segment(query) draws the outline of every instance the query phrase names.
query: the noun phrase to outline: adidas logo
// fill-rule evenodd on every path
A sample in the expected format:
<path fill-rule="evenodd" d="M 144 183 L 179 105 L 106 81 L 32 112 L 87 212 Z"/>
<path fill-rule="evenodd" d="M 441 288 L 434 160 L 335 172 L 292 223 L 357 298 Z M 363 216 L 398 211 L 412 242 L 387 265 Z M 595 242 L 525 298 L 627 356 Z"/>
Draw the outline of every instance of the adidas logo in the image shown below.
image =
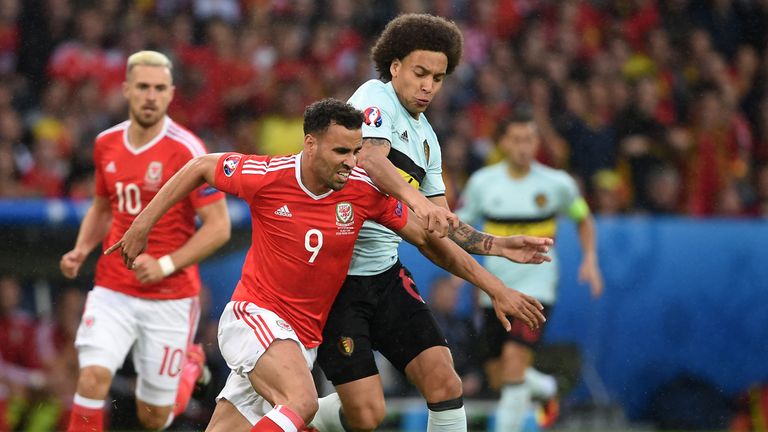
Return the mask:
<path fill-rule="evenodd" d="M 289 217 L 293 217 L 290 211 L 287 206 L 288 205 L 283 205 L 283 206 L 276 210 L 274 213 L 279 216 Z"/>
<path fill-rule="evenodd" d="M 116 166 L 114 161 L 111 161 L 105 168 L 105 172 L 111 173 L 115 173 L 116 171 Z"/>
<path fill-rule="evenodd" d="M 408 141 L 408 137 L 407 130 L 406 130 L 401 133 L 399 137 L 400 139 L 406 142 Z"/>

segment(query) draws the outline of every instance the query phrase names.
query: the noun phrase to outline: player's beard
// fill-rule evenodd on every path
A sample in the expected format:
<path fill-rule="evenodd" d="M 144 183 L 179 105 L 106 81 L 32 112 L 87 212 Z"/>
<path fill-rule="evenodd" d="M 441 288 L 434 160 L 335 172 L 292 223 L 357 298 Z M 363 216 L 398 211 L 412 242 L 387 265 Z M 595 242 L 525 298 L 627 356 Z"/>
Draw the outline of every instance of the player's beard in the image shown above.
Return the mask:
<path fill-rule="evenodd" d="M 132 113 L 133 120 L 140 126 L 145 129 L 148 129 L 154 126 L 163 118 L 163 114 L 157 109 L 154 111 L 152 111 L 150 115 L 144 115 L 143 108 L 138 110 L 133 110 Z"/>

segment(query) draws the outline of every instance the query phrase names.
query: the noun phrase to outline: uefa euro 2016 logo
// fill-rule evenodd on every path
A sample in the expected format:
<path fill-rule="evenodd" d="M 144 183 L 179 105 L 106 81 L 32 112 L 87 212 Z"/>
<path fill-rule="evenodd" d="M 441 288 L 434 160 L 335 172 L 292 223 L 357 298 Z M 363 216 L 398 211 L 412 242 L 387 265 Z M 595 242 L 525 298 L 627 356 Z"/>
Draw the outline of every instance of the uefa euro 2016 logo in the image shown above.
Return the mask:
<path fill-rule="evenodd" d="M 365 119 L 365 124 L 369 126 L 379 127 L 382 125 L 382 121 L 381 112 L 379 108 L 373 106 L 368 108 L 364 111 Z"/>
<path fill-rule="evenodd" d="M 223 162 L 223 169 L 225 176 L 230 177 L 234 173 L 236 169 L 240 159 L 240 155 L 229 155 Z"/>

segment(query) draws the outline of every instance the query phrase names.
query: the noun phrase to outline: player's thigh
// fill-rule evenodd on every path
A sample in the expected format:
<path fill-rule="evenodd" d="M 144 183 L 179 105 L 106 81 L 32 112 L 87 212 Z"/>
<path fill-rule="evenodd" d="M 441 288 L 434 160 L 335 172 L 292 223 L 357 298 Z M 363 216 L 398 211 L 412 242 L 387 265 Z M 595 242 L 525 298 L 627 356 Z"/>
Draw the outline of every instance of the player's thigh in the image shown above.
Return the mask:
<path fill-rule="evenodd" d="M 207 432 L 248 432 L 252 427 L 252 423 L 242 415 L 238 409 L 231 403 L 225 399 L 219 399 L 216 404 L 214 411 L 206 429 Z"/>
<path fill-rule="evenodd" d="M 306 405 L 317 405 L 317 395 L 310 371 L 316 356 L 316 350 L 308 350 L 303 347 L 291 327 L 275 313 L 248 302 L 237 301 L 228 303 L 220 317 L 218 338 L 220 350 L 225 361 L 232 371 L 217 400 L 226 399 L 253 425 L 271 409 L 271 404 L 295 403 L 284 398 L 287 393 L 290 398 L 298 399 L 299 409 Z M 255 370 L 257 383 L 252 383 L 249 378 Z M 288 373 L 284 370 L 274 370 L 288 367 Z M 274 360 L 273 356 L 282 357 Z"/>
<path fill-rule="evenodd" d="M 135 298 L 103 287 L 96 286 L 88 293 L 81 321 L 76 334 L 75 345 L 78 351 L 78 359 L 81 370 L 90 366 L 106 369 L 111 377 L 122 364 L 138 334 Z"/>
<path fill-rule="evenodd" d="M 376 311 L 378 300 L 377 276 L 348 276 L 334 302 L 323 330 L 323 342 L 318 350 L 318 362 L 326 377 L 336 386 L 379 374 L 376 365 L 371 342 L 371 321 Z"/>
<path fill-rule="evenodd" d="M 310 369 L 307 364 L 299 345 L 296 341 L 283 339 L 273 341 L 248 376 L 253 387 L 257 392 L 274 405 L 287 405 L 299 410 L 298 414 L 303 416 L 307 414 L 312 415 L 317 409 L 317 395 Z"/>
<path fill-rule="evenodd" d="M 199 317 L 199 303 L 197 297 L 156 301 L 141 300 L 139 334 L 133 352 L 133 359 L 138 378 L 136 392 L 137 398 L 153 408 L 173 406 L 175 400 L 187 346 L 193 340 Z"/>
<path fill-rule="evenodd" d="M 424 351 L 433 347 L 447 347 L 447 341 L 440 327 L 429 308 L 423 300 L 416 286 L 407 269 L 398 263 L 388 272 L 387 287 L 386 293 L 382 298 L 371 326 L 373 348 L 383 354 L 401 373 L 405 373 L 405 369 L 408 364 Z"/>

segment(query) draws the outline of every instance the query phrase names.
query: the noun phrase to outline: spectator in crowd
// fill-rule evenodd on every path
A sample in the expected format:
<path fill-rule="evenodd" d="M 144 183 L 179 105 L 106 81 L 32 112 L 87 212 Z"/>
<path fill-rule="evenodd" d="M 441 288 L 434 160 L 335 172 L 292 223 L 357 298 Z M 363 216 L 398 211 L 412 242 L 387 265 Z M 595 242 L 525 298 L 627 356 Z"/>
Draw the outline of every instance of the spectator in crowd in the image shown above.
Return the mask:
<path fill-rule="evenodd" d="M 0 381 L 7 387 L 6 394 L 0 394 L 0 408 L 5 408 L 6 422 L 11 431 L 26 426 L 37 401 L 41 400 L 46 383 L 45 375 L 35 343 L 37 324 L 34 317 L 21 308 L 22 293 L 20 281 L 14 275 L 1 275 L 0 280 Z"/>
<path fill-rule="evenodd" d="M 470 140 L 462 140 L 463 153 L 485 158 L 491 149 L 488 138 L 497 118 L 523 104 L 532 106 L 542 134 L 541 162 L 573 173 L 585 187 L 587 200 L 595 200 L 592 181 L 597 170 L 609 169 L 621 171 L 632 198 L 629 211 L 644 211 L 648 176 L 624 173 L 621 144 L 628 135 L 647 135 L 651 140 L 651 154 L 680 169 L 683 188 L 681 199 L 688 203 L 681 213 L 705 216 L 717 213 L 717 198 L 735 181 L 739 197 L 747 204 L 756 187 L 752 161 L 768 160 L 762 110 L 765 38 L 759 18 L 768 13 L 763 3 L 634 0 L 625 4 L 573 0 L 558 2 L 380 2 L 374 5 L 339 0 L 322 9 L 311 2 L 206 1 L 104 2 L 91 6 L 87 3 L 58 0 L 7 1 L 0 17 L 0 67 L 12 104 L 0 106 L 0 110 L 13 109 L 24 121 L 24 130 L 13 151 L 3 146 L 2 196 L 23 196 L 29 192 L 20 182 L 28 165 L 11 168 L 9 154 L 32 156 L 40 127 L 55 135 L 64 178 L 88 178 L 82 156 L 89 153 L 92 132 L 117 118 L 123 108 L 117 88 L 124 55 L 143 45 L 158 48 L 179 62 L 177 81 L 181 90 L 169 112 L 196 132 L 224 144 L 244 141 L 243 129 L 228 127 L 247 117 L 252 124 L 270 123 L 284 105 L 281 97 L 297 83 L 305 101 L 331 95 L 345 99 L 354 89 L 350 83 L 361 82 L 374 75 L 364 52 L 385 22 L 406 9 L 454 17 L 466 36 L 465 63 L 429 114 L 441 137 L 460 133 L 462 117 L 472 118 Z M 716 145 L 695 133 L 702 127 L 700 87 L 713 82 L 723 111 Z M 671 160 L 655 151 L 665 147 L 663 135 L 681 125 L 694 132 L 693 152 Z M 82 196 L 84 188 L 55 186 L 48 194 Z M 707 148 L 724 148 L 730 169 L 723 169 Z M 478 166 L 468 163 L 450 176 L 459 179 L 468 177 Z M 720 172 L 717 181 L 702 180 L 701 170 Z M 59 98 L 51 111 L 47 88 Z M 42 124 L 38 112 L 55 122 Z M 251 128 L 257 142 L 262 129 Z M 704 158 L 693 156 L 700 147 Z M 491 152 L 488 164 L 498 160 Z"/>

